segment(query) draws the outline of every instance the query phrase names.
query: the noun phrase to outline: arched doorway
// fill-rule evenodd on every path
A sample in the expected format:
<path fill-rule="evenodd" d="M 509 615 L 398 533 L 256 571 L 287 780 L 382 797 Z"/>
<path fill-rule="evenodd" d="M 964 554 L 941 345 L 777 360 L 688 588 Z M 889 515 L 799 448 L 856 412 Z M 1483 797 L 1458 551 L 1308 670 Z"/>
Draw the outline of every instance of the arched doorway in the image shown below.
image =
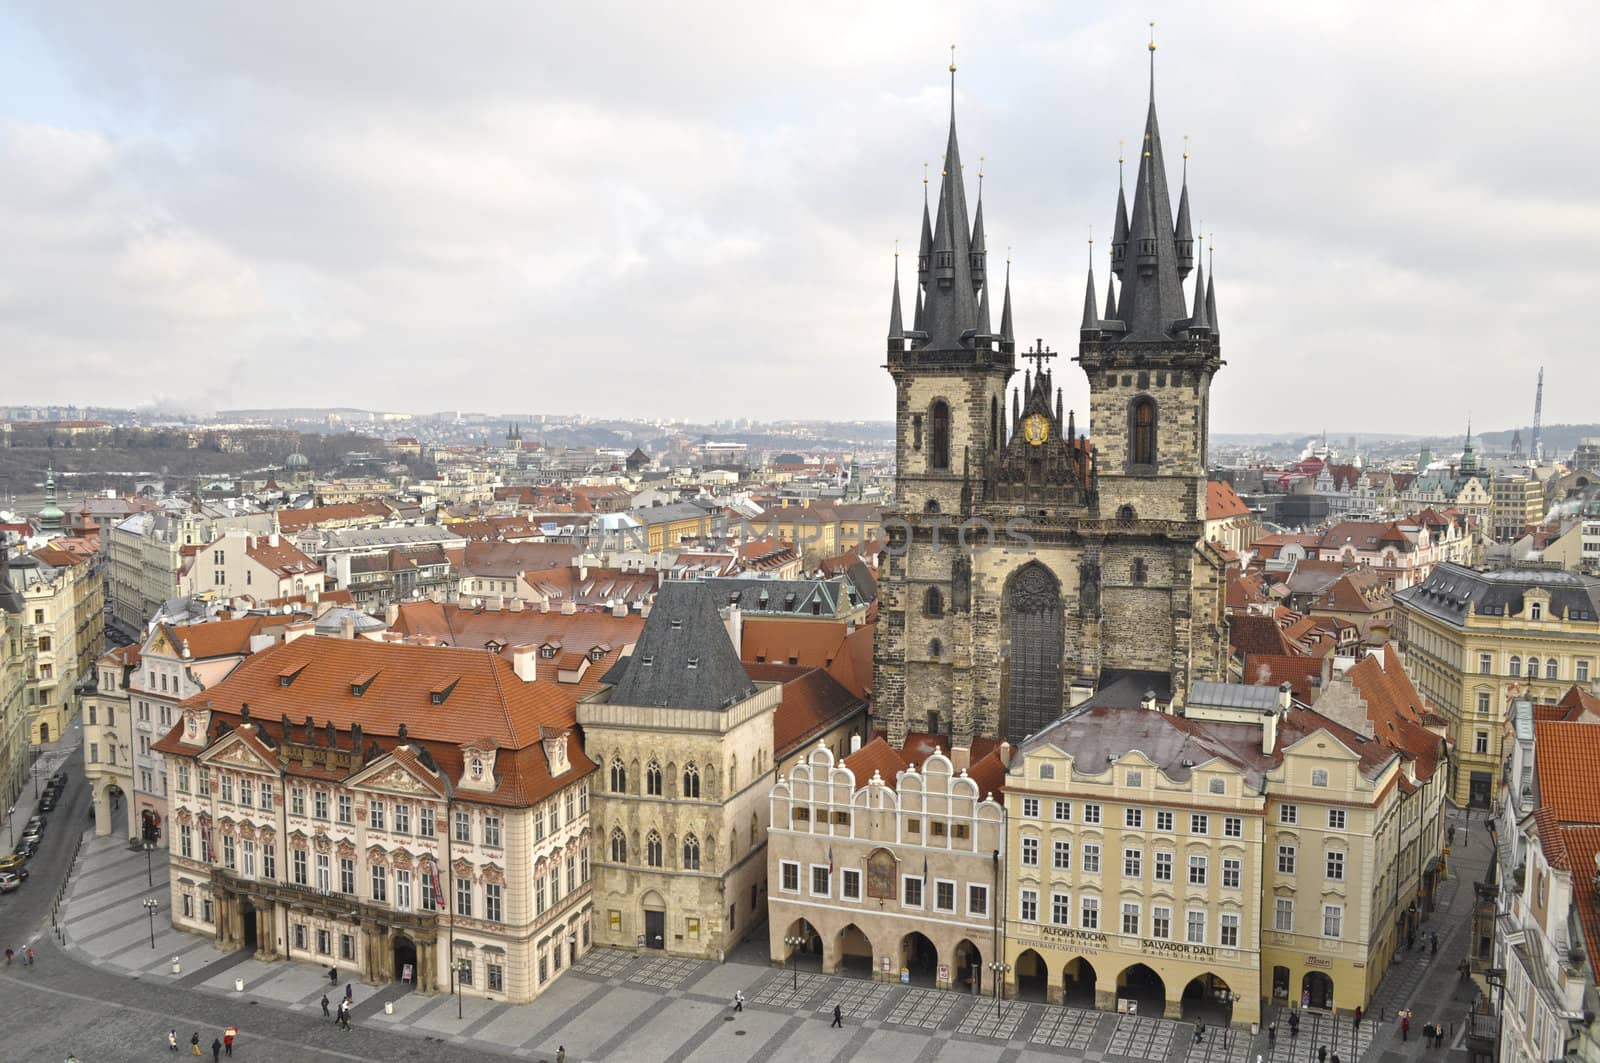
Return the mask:
<path fill-rule="evenodd" d="M 1048 968 L 1040 954 L 1031 948 L 1019 955 L 1014 965 L 1014 972 L 1017 998 L 1022 1000 L 1047 1001 L 1049 979 Z"/>
<path fill-rule="evenodd" d="M 1330 976 L 1320 971 L 1309 971 L 1302 980 L 1302 1006 L 1320 1009 L 1332 1009 L 1334 989 L 1333 982 Z"/>
<path fill-rule="evenodd" d="M 810 922 L 802 918 L 794 921 L 785 932 L 786 952 L 787 963 L 795 970 L 813 971 L 820 972 L 822 967 L 823 943 L 821 936 Z M 796 946 L 787 943 L 792 940 L 803 940 L 804 944 Z"/>
<path fill-rule="evenodd" d="M 1022 566 L 1007 580 L 1004 602 L 1010 651 L 1007 671 L 1006 716 L 1005 730 L 1007 739 L 1014 743 L 1041 730 L 1059 715 L 1062 702 L 1063 621 L 1060 582 L 1050 570 L 1036 561 Z"/>
<path fill-rule="evenodd" d="M 1181 998 L 1181 1017 L 1189 1021 L 1202 1021 L 1211 1025 L 1228 1025 L 1231 1019 L 1232 993 L 1229 984 L 1213 974 L 1208 973 L 1193 979 L 1185 986 Z"/>
<path fill-rule="evenodd" d="M 864 978 L 872 978 L 874 963 L 874 950 L 869 938 L 853 922 L 840 929 L 836 942 L 837 967 L 835 973 Z"/>
<path fill-rule="evenodd" d="M 1087 1008 L 1095 1008 L 1096 970 L 1086 958 L 1078 957 L 1068 962 L 1064 968 L 1062 1003 Z"/>
<path fill-rule="evenodd" d="M 391 977 L 395 982 L 404 982 L 412 986 L 416 984 L 418 969 L 418 952 L 415 943 L 408 937 L 402 934 L 394 934 L 392 938 L 392 949 L 393 963 Z"/>
<path fill-rule="evenodd" d="M 665 902 L 656 891 L 650 890 L 641 898 L 644 932 L 642 945 L 647 948 L 665 950 Z"/>
<path fill-rule="evenodd" d="M 1140 963 L 1126 968 L 1118 975 L 1116 995 L 1120 999 L 1137 1004 L 1137 1014 L 1154 1017 L 1163 1017 L 1165 1008 L 1166 994 L 1164 982 L 1160 975 L 1147 965 Z"/>
<path fill-rule="evenodd" d="M 930 986 L 936 985 L 939 957 L 937 948 L 927 936 L 915 931 L 905 935 L 901 940 L 900 955 L 900 967 L 908 972 L 911 984 Z"/>
<path fill-rule="evenodd" d="M 982 953 L 971 940 L 963 939 L 956 945 L 953 955 L 954 961 L 951 973 L 954 987 L 966 992 L 981 993 L 984 986 Z"/>
<path fill-rule="evenodd" d="M 256 910 L 251 900 L 246 897 L 241 897 L 238 904 L 239 918 L 239 933 L 242 947 L 254 951 L 258 948 L 258 940 Z"/>

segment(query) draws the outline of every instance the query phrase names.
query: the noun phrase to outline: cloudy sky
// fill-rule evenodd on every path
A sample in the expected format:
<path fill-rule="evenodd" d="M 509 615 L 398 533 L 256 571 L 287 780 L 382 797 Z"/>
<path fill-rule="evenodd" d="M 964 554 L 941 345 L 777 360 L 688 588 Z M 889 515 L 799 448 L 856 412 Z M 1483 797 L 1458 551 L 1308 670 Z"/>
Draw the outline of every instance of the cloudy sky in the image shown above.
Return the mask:
<path fill-rule="evenodd" d="M 1214 393 L 1217 430 L 1450 431 L 1526 423 L 1538 364 L 1547 365 L 1546 423 L 1595 419 L 1592 307 L 1600 287 L 1600 155 L 1593 129 L 1600 13 L 1593 5 L 1231 4 L 729 4 L 63 4 L 41 0 L 0 11 L 0 402 L 190 403 L 203 408 L 288 404 L 693 417 L 889 418 L 893 394 L 881 365 L 895 240 L 915 250 L 923 164 L 943 151 L 949 44 L 958 43 L 957 108 L 969 183 L 982 155 L 990 257 L 1011 249 L 1018 336 L 1074 346 L 1090 232 L 1110 234 L 1119 139 L 1139 140 L 1147 88 L 1146 19 L 1157 20 L 1157 96 L 1168 159 L 1175 167 L 1187 132 L 1194 211 L 1213 236 L 1226 367 Z M 1073 379 L 1068 402 L 1084 408 L 1082 379 Z"/>

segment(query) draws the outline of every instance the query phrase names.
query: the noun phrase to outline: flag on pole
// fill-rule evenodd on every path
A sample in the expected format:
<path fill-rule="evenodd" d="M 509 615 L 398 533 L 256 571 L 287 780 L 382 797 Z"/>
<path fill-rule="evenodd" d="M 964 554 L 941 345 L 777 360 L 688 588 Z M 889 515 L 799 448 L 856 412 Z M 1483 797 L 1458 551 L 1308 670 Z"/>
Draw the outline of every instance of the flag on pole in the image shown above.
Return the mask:
<path fill-rule="evenodd" d="M 831 844 L 828 850 L 828 864 L 830 878 L 834 872 L 834 859 Z"/>
<path fill-rule="evenodd" d="M 445 900 L 442 894 L 442 890 L 438 864 L 434 863 L 431 869 L 431 882 L 433 897 L 433 906 L 436 910 L 444 906 Z"/>
<path fill-rule="evenodd" d="M 925 856 L 923 873 L 922 877 L 924 890 L 926 890 L 929 876 L 928 862 Z"/>

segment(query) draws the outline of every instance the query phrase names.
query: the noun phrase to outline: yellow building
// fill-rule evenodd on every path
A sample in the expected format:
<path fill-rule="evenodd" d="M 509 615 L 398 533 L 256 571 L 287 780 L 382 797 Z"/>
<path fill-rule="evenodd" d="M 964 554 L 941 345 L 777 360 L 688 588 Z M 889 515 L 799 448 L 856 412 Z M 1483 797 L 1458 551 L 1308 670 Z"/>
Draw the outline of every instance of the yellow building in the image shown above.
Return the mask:
<path fill-rule="evenodd" d="M 1600 579 L 1562 570 L 1558 564 L 1531 563 L 1482 572 L 1454 564 L 1440 565 L 1422 584 L 1396 593 L 1396 624 L 1411 671 L 1422 693 L 1441 710 L 1447 721 L 1453 759 L 1452 798 L 1459 804 L 1489 809 L 1497 798 L 1504 756 L 1503 743 L 1511 701 L 1521 698 L 1552 705 L 1575 683 L 1589 688 L 1600 656 Z"/>
<path fill-rule="evenodd" d="M 857 548 L 881 535 L 881 510 L 877 506 L 861 503 L 828 503 L 805 501 L 769 508 L 749 521 L 751 534 L 766 535 L 794 544 L 808 567 L 819 564 L 820 560 Z"/>
<path fill-rule="evenodd" d="M 1542 522 L 1545 512 L 1543 485 L 1536 478 L 1526 475 L 1498 476 L 1493 480 L 1490 514 L 1491 535 L 1499 542 L 1513 542 L 1522 537 L 1530 527 L 1538 526 Z"/>
<path fill-rule="evenodd" d="M 1367 1006 L 1398 935 L 1385 913 L 1393 907 L 1401 848 L 1391 840 L 1408 772 L 1406 757 L 1324 715 L 1292 705 L 1287 689 L 1197 682 L 1182 717 L 1140 707 L 1137 691 L 1109 689 L 1019 745 L 1006 781 L 1007 835 L 1004 957 L 1011 969 L 1006 988 L 1023 996 L 1154 1015 L 1244 1023 L 1261 1021 L 1261 1000 L 1339 1012 Z"/>
<path fill-rule="evenodd" d="M 9 549 L 0 542 L 0 800 L 8 807 L 13 805 L 27 777 L 28 766 L 27 697 L 29 672 L 24 633 L 25 602 L 12 586 L 9 570 Z"/>
<path fill-rule="evenodd" d="M 9 570 L 12 585 L 23 600 L 22 617 L 30 663 L 26 701 L 30 719 L 28 725 L 31 742 L 46 743 L 59 739 L 75 707 L 75 685 L 91 673 L 103 639 L 104 605 L 101 577 L 96 564 L 63 551 L 47 547 L 33 555 L 12 559 Z"/>

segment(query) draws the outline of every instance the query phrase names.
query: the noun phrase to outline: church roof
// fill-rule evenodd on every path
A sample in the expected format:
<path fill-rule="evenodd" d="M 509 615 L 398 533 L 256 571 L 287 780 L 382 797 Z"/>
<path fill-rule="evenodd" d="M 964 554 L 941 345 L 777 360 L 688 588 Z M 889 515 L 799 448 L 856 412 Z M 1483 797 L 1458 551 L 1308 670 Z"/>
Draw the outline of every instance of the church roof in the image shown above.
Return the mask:
<path fill-rule="evenodd" d="M 662 586 L 633 653 L 623 663 L 610 699 L 612 704 L 693 709 L 726 709 L 757 692 L 730 640 L 719 613 L 714 593 L 703 583 L 670 580 Z"/>

